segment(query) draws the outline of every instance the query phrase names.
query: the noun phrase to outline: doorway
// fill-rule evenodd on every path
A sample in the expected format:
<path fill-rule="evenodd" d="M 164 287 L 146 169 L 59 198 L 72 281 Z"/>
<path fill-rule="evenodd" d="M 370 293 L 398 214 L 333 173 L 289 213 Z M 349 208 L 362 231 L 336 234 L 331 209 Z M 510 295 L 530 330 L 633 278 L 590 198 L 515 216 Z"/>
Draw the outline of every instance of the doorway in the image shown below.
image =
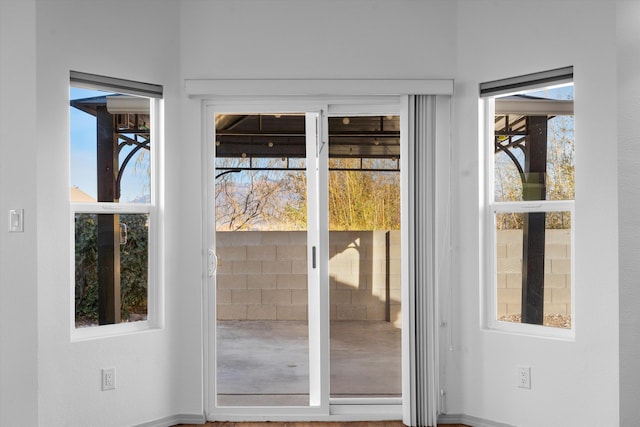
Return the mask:
<path fill-rule="evenodd" d="M 397 104 L 377 109 L 323 104 L 314 108 L 266 105 L 246 107 L 213 105 L 207 109 L 207 236 L 208 300 L 207 346 L 208 418 L 250 415 L 320 419 L 351 409 L 364 412 L 363 406 L 382 406 L 397 419 L 401 417 L 402 391 L 400 275 L 400 128 Z"/>

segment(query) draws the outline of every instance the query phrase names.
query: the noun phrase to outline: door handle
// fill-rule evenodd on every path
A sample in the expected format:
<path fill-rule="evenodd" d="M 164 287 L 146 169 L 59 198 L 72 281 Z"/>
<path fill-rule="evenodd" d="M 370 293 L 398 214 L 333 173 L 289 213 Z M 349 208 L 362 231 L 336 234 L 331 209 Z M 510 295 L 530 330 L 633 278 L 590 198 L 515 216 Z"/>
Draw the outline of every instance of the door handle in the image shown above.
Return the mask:
<path fill-rule="evenodd" d="M 316 248 L 314 245 L 312 248 L 312 268 L 315 269 L 316 267 Z"/>
<path fill-rule="evenodd" d="M 218 259 L 213 249 L 209 249 L 208 252 L 208 276 L 211 277 L 216 273 L 217 267 Z"/>

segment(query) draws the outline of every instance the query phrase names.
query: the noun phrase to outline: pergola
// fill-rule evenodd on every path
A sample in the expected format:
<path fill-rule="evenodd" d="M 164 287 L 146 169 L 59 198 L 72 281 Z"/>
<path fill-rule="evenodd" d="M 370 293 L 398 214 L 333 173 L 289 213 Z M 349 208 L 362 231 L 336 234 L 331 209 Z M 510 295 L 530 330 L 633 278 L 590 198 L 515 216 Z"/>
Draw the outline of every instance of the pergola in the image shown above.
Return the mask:
<path fill-rule="evenodd" d="M 523 188 L 523 201 L 537 201 L 546 199 L 547 143 L 547 121 L 557 115 L 573 115 L 573 102 L 518 95 L 495 100 L 495 153 L 504 152 L 513 162 L 521 177 Z M 289 159 L 306 158 L 305 115 L 280 114 L 221 114 L 216 117 L 216 157 L 248 159 L 241 167 L 220 168 L 220 175 L 245 170 L 296 170 L 305 169 L 296 164 L 290 165 Z M 72 106 L 97 117 L 97 162 L 98 202 L 119 202 L 122 175 L 129 162 L 140 149 L 150 150 L 149 113 L 148 99 L 114 95 L 70 101 Z M 400 141 L 399 118 L 395 116 L 329 117 L 329 158 L 360 159 L 355 167 L 351 165 L 345 169 L 365 171 L 399 171 Z M 543 324 L 545 236 L 545 212 L 525 213 L 523 228 L 522 323 Z M 100 214 L 98 218 L 98 252 L 99 324 L 116 323 L 120 321 L 120 284 L 119 257 L 120 231 L 118 214 Z M 385 159 L 395 161 L 395 168 L 381 168 L 375 163 L 365 163 L 364 159 Z M 283 166 L 266 166 L 253 159 L 279 158 L 285 161 Z M 121 163 L 119 154 L 125 146 L 134 146 Z M 522 151 L 522 163 L 514 153 L 515 149 Z"/>
<path fill-rule="evenodd" d="M 279 114 L 231 115 L 222 114 L 216 116 L 216 158 L 238 158 L 249 159 L 246 166 L 238 167 L 233 170 L 295 170 L 304 169 L 295 162 L 289 162 L 290 159 L 306 158 L 305 115 Z M 329 117 L 329 158 L 337 158 L 360 159 L 345 169 L 365 171 L 399 171 L 400 141 L 399 116 L 357 116 L 355 117 Z M 263 163 L 257 164 L 253 159 L 278 158 L 285 160 L 285 166 L 267 167 Z M 366 159 L 386 159 L 394 162 L 394 167 L 381 167 L 379 163 L 366 161 Z M 330 167 L 330 170 L 340 170 L 345 168 Z M 223 172 L 226 168 L 217 168 Z"/>
<path fill-rule="evenodd" d="M 151 150 L 151 145 L 149 124 L 150 120 L 149 100 L 144 98 L 120 95 L 109 95 L 70 101 L 71 106 L 96 117 L 97 127 L 97 157 L 96 161 L 97 179 L 97 202 L 119 202 L 121 191 L 121 181 L 125 170 L 131 159 L 141 150 Z M 100 324 L 108 324 L 119 323 L 121 314 L 120 281 L 120 246 L 121 242 L 120 215 L 116 213 L 105 213 L 97 215 L 98 319 Z M 120 154 L 125 147 L 132 147 L 121 162 Z"/>
<path fill-rule="evenodd" d="M 558 100 L 519 95 L 495 99 L 495 130 L 494 145 L 496 154 L 502 152 L 509 157 L 517 169 L 521 178 L 524 201 L 538 201 L 546 199 L 547 152 L 548 138 L 548 121 L 555 116 L 566 115 L 573 115 L 573 100 Z M 524 214 L 523 231 L 522 294 L 522 323 L 543 324 L 544 291 L 545 239 L 545 230 L 546 212 L 530 212 Z M 523 161 L 513 152 L 520 150 Z"/>

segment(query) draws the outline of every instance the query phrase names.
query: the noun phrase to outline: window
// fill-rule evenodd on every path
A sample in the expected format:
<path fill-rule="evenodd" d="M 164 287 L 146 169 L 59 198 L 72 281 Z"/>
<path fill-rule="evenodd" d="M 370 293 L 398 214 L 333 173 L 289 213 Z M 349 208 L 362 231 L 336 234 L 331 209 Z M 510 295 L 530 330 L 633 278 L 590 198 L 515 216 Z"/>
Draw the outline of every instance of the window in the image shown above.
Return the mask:
<path fill-rule="evenodd" d="M 573 68 L 569 67 L 480 85 L 481 96 L 485 98 L 487 133 L 485 141 L 487 160 L 486 190 L 488 211 L 487 218 L 487 252 L 489 260 L 488 326 L 497 329 L 527 331 L 535 334 L 569 336 L 573 329 L 573 258 L 572 254 L 575 182 L 573 92 Z"/>
<path fill-rule="evenodd" d="M 157 290 L 156 258 L 158 186 L 158 145 L 157 118 L 162 88 L 158 86 L 71 71 L 70 104 L 70 197 L 74 261 L 73 265 L 74 325 L 76 329 L 92 326 L 126 323 L 144 323 L 154 316 Z"/>

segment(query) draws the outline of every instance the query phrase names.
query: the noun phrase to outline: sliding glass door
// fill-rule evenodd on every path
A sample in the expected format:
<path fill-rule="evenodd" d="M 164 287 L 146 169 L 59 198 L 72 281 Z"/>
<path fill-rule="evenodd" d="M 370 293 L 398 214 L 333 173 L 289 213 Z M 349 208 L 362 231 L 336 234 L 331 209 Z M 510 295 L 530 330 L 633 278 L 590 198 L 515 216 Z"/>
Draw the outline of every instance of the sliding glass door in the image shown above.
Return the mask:
<path fill-rule="evenodd" d="M 278 419 L 322 419 L 338 413 L 363 412 L 363 405 L 383 404 L 393 419 L 401 418 L 401 317 L 400 294 L 402 279 L 400 272 L 400 129 L 397 103 L 378 108 L 367 105 L 350 106 L 321 103 L 294 106 L 280 104 L 243 107 L 213 104 L 207 108 L 206 180 L 207 196 L 206 309 L 208 418 L 213 419 Z"/>

